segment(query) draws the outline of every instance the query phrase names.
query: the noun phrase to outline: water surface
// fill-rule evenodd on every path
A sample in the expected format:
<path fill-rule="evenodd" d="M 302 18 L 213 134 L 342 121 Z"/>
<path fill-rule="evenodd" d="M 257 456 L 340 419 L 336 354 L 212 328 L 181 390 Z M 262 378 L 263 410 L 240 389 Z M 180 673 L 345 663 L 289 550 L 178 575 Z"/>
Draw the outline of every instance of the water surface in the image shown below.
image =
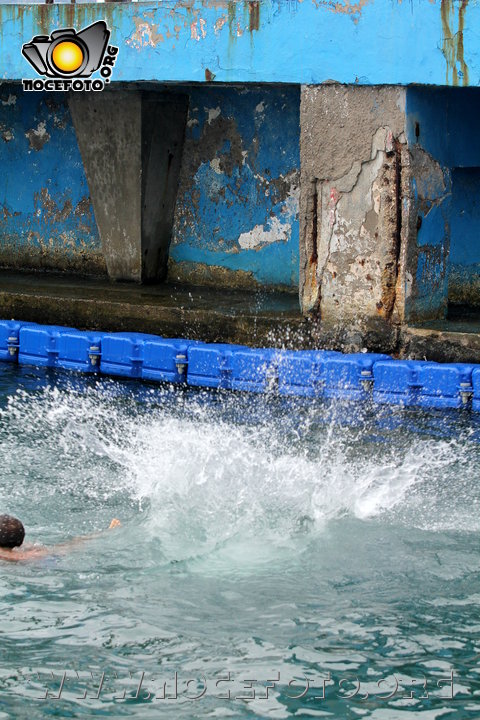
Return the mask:
<path fill-rule="evenodd" d="M 19 516 L 26 524 L 27 540 L 50 545 L 105 528 L 114 516 L 124 524 L 63 555 L 57 552 L 39 562 L 0 564 L 0 718 L 64 717 L 269 718 L 308 717 L 398 719 L 480 717 L 480 551 L 478 419 L 470 415 L 345 406 L 169 388 L 0 366 L 0 510 Z"/>

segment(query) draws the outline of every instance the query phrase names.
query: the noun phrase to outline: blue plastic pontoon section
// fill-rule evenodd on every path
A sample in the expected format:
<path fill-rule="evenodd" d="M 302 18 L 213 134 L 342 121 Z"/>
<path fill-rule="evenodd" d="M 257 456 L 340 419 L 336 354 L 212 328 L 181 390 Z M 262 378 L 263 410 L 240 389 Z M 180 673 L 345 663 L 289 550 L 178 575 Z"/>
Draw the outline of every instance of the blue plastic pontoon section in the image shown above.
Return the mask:
<path fill-rule="evenodd" d="M 395 360 L 386 355 L 362 353 L 348 355 L 333 351 L 295 351 L 253 348 L 238 345 L 210 344 L 182 339 L 171 339 L 139 333 L 102 333 L 13 321 L 0 321 L 0 361 L 47 367 L 55 367 L 91 373 L 95 372 L 126 377 L 248 392 L 276 392 L 281 395 L 334 398 L 358 401 L 373 398 L 374 402 L 437 408 L 455 408 L 466 407 L 480 412 L 480 365 L 466 364 L 444 364 L 425 361 Z"/>
<path fill-rule="evenodd" d="M 101 345 L 101 356 L 100 369 L 102 373 L 149 380 L 164 381 L 176 383 L 183 381 L 187 362 L 187 350 L 196 343 L 177 339 L 168 339 L 146 334 L 134 333 L 103 334 Z"/>
<path fill-rule="evenodd" d="M 19 328 L 18 344 L 18 362 L 22 364 L 49 367 L 57 367 L 85 372 L 96 372 L 103 334 L 84 332 L 71 328 L 56 326 L 42 326 L 31 323 L 23 325 Z"/>
<path fill-rule="evenodd" d="M 472 381 L 473 372 L 476 366 L 467 364 L 442 364 L 425 361 L 395 361 L 394 363 L 388 362 L 379 362 L 374 365 L 374 378 L 373 397 L 375 401 L 380 402 L 427 407 L 448 408 L 458 408 L 468 403 L 474 392 Z M 480 410 L 480 406 L 473 408 Z M 475 399 L 472 405 L 476 405 Z"/>

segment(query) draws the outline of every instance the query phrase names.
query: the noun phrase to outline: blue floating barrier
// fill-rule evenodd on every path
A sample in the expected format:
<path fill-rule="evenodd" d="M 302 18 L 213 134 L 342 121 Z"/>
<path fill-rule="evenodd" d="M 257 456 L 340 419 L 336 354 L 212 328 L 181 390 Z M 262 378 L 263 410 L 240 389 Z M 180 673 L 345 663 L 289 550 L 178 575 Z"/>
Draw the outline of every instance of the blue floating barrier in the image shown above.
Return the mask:
<path fill-rule="evenodd" d="M 232 363 L 232 355 L 239 350 L 248 349 L 241 346 L 226 344 L 204 344 L 200 343 L 189 348 L 188 355 L 187 381 L 189 385 L 216 388 L 231 389 Z"/>
<path fill-rule="evenodd" d="M 325 363 L 328 358 L 342 355 L 334 351 L 319 351 L 283 351 L 277 355 L 278 392 L 282 395 L 290 395 L 308 397 L 320 397 L 324 395 L 325 387 Z"/>
<path fill-rule="evenodd" d="M 473 395 L 472 376 L 474 365 L 459 363 L 437 363 L 423 362 L 418 370 L 418 380 L 421 385 L 418 396 L 418 405 L 423 407 L 438 408 L 458 408 L 468 405 Z"/>
<path fill-rule="evenodd" d="M 400 361 L 383 354 L 360 353 L 347 355 L 334 351 L 284 351 L 225 344 L 209 344 L 181 339 L 172 339 L 138 333 L 97 333 L 56 326 L 47 326 L 13 321 L 0 321 L 0 360 L 42 367 L 58 367 L 88 372 L 100 371 L 106 374 L 176 383 L 186 382 L 190 385 L 254 392 L 264 392 L 274 388 L 282 396 L 325 397 L 358 400 L 366 399 L 372 395 L 376 402 L 418 406 L 432 408 L 460 408 L 464 405 L 480 412 L 480 366 L 466 363 L 437 363 L 425 361 Z"/>
<path fill-rule="evenodd" d="M 233 390 L 249 392 L 264 392 L 267 390 L 276 388 L 277 380 L 277 375 L 275 359 L 276 351 L 272 349 L 265 349 L 247 348 L 237 348 L 232 352 L 231 359 L 231 382 L 230 386 Z"/>
<path fill-rule="evenodd" d="M 187 369 L 189 361 L 189 348 L 197 344 L 192 341 L 173 339 L 168 339 L 152 336 L 149 339 L 144 341 L 143 352 L 142 378 L 148 380 L 164 381 L 176 383 L 185 382 L 187 378 Z"/>
<path fill-rule="evenodd" d="M 140 378 L 142 374 L 143 354 L 143 348 L 145 339 L 150 339 L 152 336 L 136 333 L 113 333 L 104 335 L 102 342 L 100 368 L 102 373 L 115 375 L 132 378 Z"/>
<path fill-rule="evenodd" d="M 102 333 L 97 334 L 59 326 L 42 326 L 33 324 L 22 325 L 19 334 L 19 352 L 18 357 L 19 363 L 41 367 L 60 367 L 66 369 L 87 372 L 94 372 L 99 370 L 99 361 Z"/>
<path fill-rule="evenodd" d="M 75 332 L 73 329 L 55 326 L 47 326 L 32 324 L 28 326 L 22 326 L 19 333 L 19 347 L 18 360 L 20 364 L 32 365 L 39 367 L 56 367 L 59 351 L 58 344 L 61 331 L 70 331 Z"/>
<path fill-rule="evenodd" d="M 480 366 L 476 366 L 472 373 L 472 385 L 473 389 L 472 408 L 475 412 L 480 412 Z"/>
<path fill-rule="evenodd" d="M 374 381 L 373 392 L 373 398 L 375 402 L 405 405 L 414 405 L 418 404 L 418 397 L 421 387 L 418 374 L 422 361 L 409 361 L 397 360 L 392 362 L 386 361 L 379 361 L 374 363 L 373 370 Z"/>
<path fill-rule="evenodd" d="M 65 369 L 85 372 L 90 373 L 100 371 L 100 367 L 101 345 L 103 336 L 102 332 L 97 334 L 68 329 L 59 330 L 57 342 L 57 366 Z"/>
<path fill-rule="evenodd" d="M 374 388 L 373 397 L 376 402 L 390 403 L 433 408 L 458 408 L 468 404 L 473 394 L 472 379 L 473 366 L 465 364 L 443 364 L 427 361 L 396 361 L 392 364 L 379 362 L 374 364 Z"/>
<path fill-rule="evenodd" d="M 16 362 L 19 345 L 19 334 L 21 327 L 31 324 L 27 323 L 18 322 L 11 320 L 13 321 L 0 321 L 0 361 L 9 362 Z"/>
<path fill-rule="evenodd" d="M 345 355 L 339 353 L 334 356 L 328 357 L 325 362 L 325 397 L 338 398 L 350 400 L 361 400 L 370 397 L 373 384 L 373 364 L 380 361 L 389 362 L 394 362 L 389 355 L 360 353 Z"/>

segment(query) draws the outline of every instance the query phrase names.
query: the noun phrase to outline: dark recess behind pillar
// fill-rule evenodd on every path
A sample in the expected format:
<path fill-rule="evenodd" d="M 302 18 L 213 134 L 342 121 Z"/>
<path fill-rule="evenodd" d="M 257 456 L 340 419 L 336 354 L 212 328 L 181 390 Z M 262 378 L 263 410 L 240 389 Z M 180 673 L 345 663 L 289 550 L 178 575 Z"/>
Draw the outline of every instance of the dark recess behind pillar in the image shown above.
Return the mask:
<path fill-rule="evenodd" d="M 73 93 L 69 100 L 70 107 L 91 196 L 109 279 L 139 282 L 160 282 L 165 279 L 181 165 L 189 99 L 187 93 L 177 93 L 162 89 L 157 92 L 113 87 L 101 93 Z"/>
<path fill-rule="evenodd" d="M 162 282 L 167 274 L 168 255 L 172 232 L 175 206 L 176 202 L 187 118 L 189 99 L 187 95 L 168 93 L 142 93 L 142 255 L 142 282 Z"/>

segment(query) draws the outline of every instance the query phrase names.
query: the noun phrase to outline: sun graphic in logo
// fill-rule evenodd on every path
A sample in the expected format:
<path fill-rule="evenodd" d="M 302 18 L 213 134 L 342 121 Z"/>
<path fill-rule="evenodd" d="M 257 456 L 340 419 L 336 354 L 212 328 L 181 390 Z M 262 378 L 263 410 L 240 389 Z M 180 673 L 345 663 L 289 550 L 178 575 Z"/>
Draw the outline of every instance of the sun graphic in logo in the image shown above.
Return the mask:
<path fill-rule="evenodd" d="M 70 40 L 66 40 L 57 44 L 54 48 L 51 56 L 51 60 L 56 69 L 65 74 L 76 73 L 82 65 L 84 58 L 84 52 L 78 43 Z"/>

